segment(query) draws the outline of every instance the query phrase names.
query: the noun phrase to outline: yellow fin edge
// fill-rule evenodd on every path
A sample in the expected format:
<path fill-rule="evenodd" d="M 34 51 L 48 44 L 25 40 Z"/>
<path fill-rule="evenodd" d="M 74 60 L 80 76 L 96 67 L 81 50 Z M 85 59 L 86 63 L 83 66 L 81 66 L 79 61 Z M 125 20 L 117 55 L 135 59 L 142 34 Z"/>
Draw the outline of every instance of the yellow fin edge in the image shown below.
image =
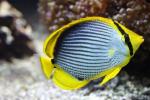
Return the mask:
<path fill-rule="evenodd" d="M 40 59 L 42 69 L 44 74 L 47 79 L 49 79 L 51 75 L 54 68 L 54 65 L 52 63 L 50 58 L 41 56 Z"/>
<path fill-rule="evenodd" d="M 109 80 L 113 78 L 120 72 L 121 68 L 122 67 L 117 67 L 119 68 L 114 69 L 112 72 L 105 76 L 101 83 L 99 85 L 101 86 L 108 82 Z"/>
<path fill-rule="evenodd" d="M 91 81 L 88 80 L 80 81 L 69 74 L 67 73 L 63 70 L 59 68 L 56 68 L 56 69 L 53 75 L 53 79 L 52 79 L 55 84 L 59 87 L 66 90 L 73 90 L 78 89 L 83 87 Z"/>

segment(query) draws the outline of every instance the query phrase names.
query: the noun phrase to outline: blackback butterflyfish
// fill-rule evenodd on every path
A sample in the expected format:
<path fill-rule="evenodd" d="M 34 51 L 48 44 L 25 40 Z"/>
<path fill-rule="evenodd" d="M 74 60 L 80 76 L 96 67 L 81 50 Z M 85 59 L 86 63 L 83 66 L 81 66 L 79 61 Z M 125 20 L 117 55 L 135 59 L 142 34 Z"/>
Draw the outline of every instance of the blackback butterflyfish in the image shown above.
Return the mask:
<path fill-rule="evenodd" d="M 108 18 L 98 17 L 85 17 L 87 18 L 82 18 L 74 21 L 60 28 L 49 35 L 44 44 L 44 51 L 45 55 L 42 55 L 40 58 L 41 63 L 44 74 L 48 79 L 52 78 L 53 81 L 58 87 L 69 90 L 79 89 L 83 87 L 89 83 L 91 81 L 96 79 L 103 78 L 101 82 L 99 83 L 101 87 L 102 86 L 117 75 L 123 67 L 127 65 L 144 40 L 143 37 L 137 34 L 116 21 L 113 20 Z"/>

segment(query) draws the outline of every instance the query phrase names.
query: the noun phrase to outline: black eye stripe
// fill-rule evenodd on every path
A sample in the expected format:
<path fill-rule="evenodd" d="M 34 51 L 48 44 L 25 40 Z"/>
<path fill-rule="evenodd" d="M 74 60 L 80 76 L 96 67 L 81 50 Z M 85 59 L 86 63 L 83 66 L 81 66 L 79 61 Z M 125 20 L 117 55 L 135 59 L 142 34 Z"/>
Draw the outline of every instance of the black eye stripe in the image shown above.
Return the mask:
<path fill-rule="evenodd" d="M 125 43 L 127 44 L 130 51 L 130 54 L 132 57 L 133 53 L 133 47 L 130 40 L 129 35 L 121 28 L 119 24 L 114 21 L 113 20 L 114 23 L 117 27 L 121 33 L 124 37 L 125 39 Z"/>

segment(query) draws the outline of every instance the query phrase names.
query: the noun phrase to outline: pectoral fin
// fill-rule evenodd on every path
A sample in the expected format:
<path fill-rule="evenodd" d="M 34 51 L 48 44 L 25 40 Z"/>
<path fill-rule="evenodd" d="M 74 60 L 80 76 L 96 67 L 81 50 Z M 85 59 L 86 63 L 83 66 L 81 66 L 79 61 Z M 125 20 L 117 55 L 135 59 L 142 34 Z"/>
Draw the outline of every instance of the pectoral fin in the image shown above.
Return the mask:
<path fill-rule="evenodd" d="M 40 58 L 41 64 L 44 74 L 46 77 L 47 78 L 49 79 L 52 73 L 54 66 L 52 63 L 50 58 L 41 56 Z"/>
<path fill-rule="evenodd" d="M 118 67 L 115 69 L 110 73 L 106 75 L 100 84 L 100 86 L 104 85 L 106 83 L 111 79 L 113 78 L 120 72 L 121 68 L 122 67 Z"/>
<path fill-rule="evenodd" d="M 80 81 L 75 78 L 61 69 L 59 68 L 57 68 L 54 73 L 53 78 L 53 82 L 59 87 L 63 89 L 70 90 L 78 89 L 84 86 L 90 82 L 88 80 Z"/>

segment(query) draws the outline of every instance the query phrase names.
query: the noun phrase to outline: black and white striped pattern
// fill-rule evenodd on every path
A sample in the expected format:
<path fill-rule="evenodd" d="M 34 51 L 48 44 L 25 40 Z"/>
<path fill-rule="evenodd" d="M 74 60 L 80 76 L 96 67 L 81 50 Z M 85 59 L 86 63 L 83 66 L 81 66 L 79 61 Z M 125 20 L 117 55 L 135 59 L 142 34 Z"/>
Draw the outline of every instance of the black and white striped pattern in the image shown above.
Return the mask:
<path fill-rule="evenodd" d="M 118 35 L 116 31 L 115 31 L 109 26 L 105 24 L 98 21 L 91 21 L 89 22 L 85 22 L 81 24 L 76 25 L 65 31 L 64 32 L 57 44 L 54 61 L 54 63 L 59 65 L 60 67 L 73 76 L 79 79 L 88 79 L 101 72 L 118 64 L 122 61 L 123 57 L 116 53 L 115 52 L 114 56 L 110 57 L 108 51 L 112 48 L 114 43 L 113 42 L 114 34 Z"/>

